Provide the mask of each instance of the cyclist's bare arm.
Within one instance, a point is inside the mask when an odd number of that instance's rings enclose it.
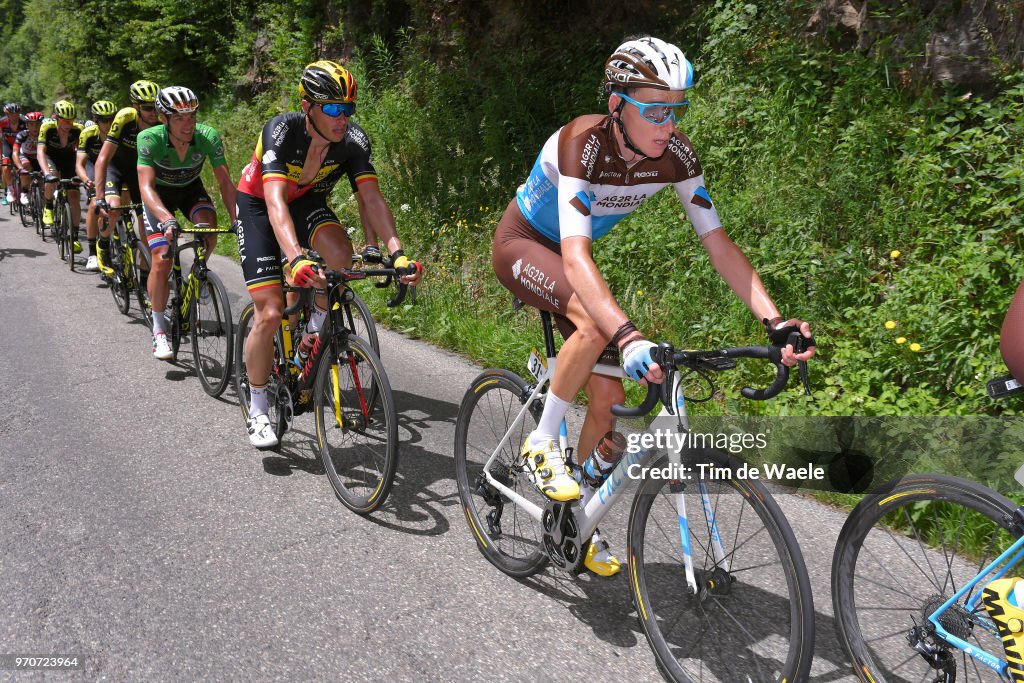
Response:
[[[77,175],[82,181],[87,187],[91,181],[89,180],[86,167],[87,155],[84,151],[79,151],[76,155],[76,164],[75,169]]]
[[[567,279],[577,298],[587,314],[610,339],[629,317],[622,311],[593,260],[592,253],[592,239],[582,236],[572,236],[561,240],[562,257]]]
[[[359,184],[359,190],[356,194],[361,221],[367,234],[371,232],[379,239],[383,240],[388,252],[393,254],[403,247],[398,237],[393,215],[389,206],[379,190],[379,185],[376,180],[368,180]],[[422,269],[415,275],[400,277],[401,281],[406,284],[416,285],[422,277]]]
[[[725,231],[719,228],[706,233],[702,237],[703,244],[715,269],[758,320],[770,320],[779,316],[779,311],[764,287],[756,271],[740,248],[729,238]],[[800,354],[794,354],[788,346],[783,352],[783,361],[788,365],[810,359],[815,353],[815,346]],[[801,325],[801,333],[808,338],[812,336],[809,324],[804,321]]]
[[[174,214],[165,207],[156,190],[156,175],[153,167],[138,165],[137,170],[141,197],[144,204],[147,208],[160,223],[174,218]]]
[[[44,143],[40,141],[37,145],[36,151],[39,167],[43,170],[44,174],[49,172],[48,169],[49,167],[46,158],[46,147]]]
[[[109,141],[109,139],[104,141],[100,152],[94,165],[94,181],[98,189],[97,193],[101,199],[104,197],[106,185],[106,171],[111,160],[117,149],[117,145]]]
[[[223,201],[231,223],[234,224],[237,218],[236,209],[236,194],[237,190],[235,185],[232,181],[228,167],[226,165],[213,167],[213,174],[219,186],[221,196]]]
[[[356,195],[357,203],[362,224],[367,235],[375,235],[377,240],[382,240],[390,253],[402,248],[395,229],[394,218],[389,206],[379,190],[379,184],[375,181],[371,180],[362,182]]]

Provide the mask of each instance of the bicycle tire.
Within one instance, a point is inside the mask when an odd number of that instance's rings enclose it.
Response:
[[[59,256],[62,261],[65,260],[65,248],[64,231],[62,223],[62,213],[59,209],[59,203],[55,198],[54,203],[54,207],[51,211],[53,222],[50,228],[51,237],[54,241],[57,247]]]
[[[367,304],[359,296],[352,292],[352,300],[345,305],[346,317],[346,322],[349,326],[350,332],[369,342],[377,357],[381,360],[381,351],[375,321]]]
[[[67,261],[71,272],[75,271],[75,259],[74,244],[76,236],[72,224],[72,215],[70,205],[68,201],[62,202],[63,223],[66,234],[66,250],[68,257]]]
[[[44,195],[42,186],[34,183],[32,196],[33,200],[33,211],[37,234],[40,235],[41,239],[45,242],[45,236],[42,219],[42,213],[44,206]]]
[[[117,308],[123,315],[127,315],[130,309],[130,291],[131,287],[130,274],[130,268],[126,268],[125,257],[124,242],[113,233],[108,238],[109,246],[108,251],[110,263],[106,264],[113,272],[110,283],[110,289]]]
[[[182,301],[179,296],[184,284],[173,270],[168,280],[168,295],[163,314],[168,324],[167,331],[172,350],[171,363],[177,364],[183,332],[182,327],[182,315],[180,311]],[[187,313],[191,318],[191,310]],[[195,305],[191,302],[190,308]]]
[[[314,410],[319,452],[329,481],[339,500],[349,509],[361,515],[370,514],[385,502],[392,488],[399,458],[397,413],[390,385],[383,367],[367,341],[355,335],[348,334],[346,349],[337,350],[333,342],[322,352],[316,363],[314,389]],[[332,436],[340,437],[335,443]]]
[[[814,608],[809,577],[798,542],[781,508],[761,482],[741,479],[705,479],[693,468],[693,479],[680,488],[665,479],[644,479],[634,499],[628,524],[630,591],[643,631],[662,671],[670,681],[734,681],[806,681],[814,653]],[[692,594],[685,578],[677,496],[685,495],[692,563],[699,592]],[[704,450],[695,462],[707,462],[736,471],[741,462],[723,452]],[[725,562],[715,560],[711,539],[716,533],[723,546]],[[652,466],[653,471],[664,468],[668,462],[667,454]],[[701,498],[698,483],[707,487],[708,499]]]
[[[911,680],[919,681],[939,674],[912,649],[907,637],[914,625],[927,624],[924,618],[970,580],[1019,536],[1011,528],[1012,515],[1017,506],[1004,496],[971,481],[944,475],[912,475],[890,482],[864,498],[851,512],[838,538],[832,562],[832,592],[837,634],[859,680],[880,683]],[[963,640],[1001,658],[1004,646],[995,634],[983,628],[975,628],[974,615],[956,604],[944,613],[970,632]],[[957,681],[1003,681],[996,673],[943,642],[934,643],[954,657]],[[965,527],[985,551],[976,563],[959,554]],[[959,518],[960,528],[954,533],[944,525],[944,520]],[[1024,567],[1016,566],[1006,576],[1021,576]],[[927,544],[927,538],[938,538],[939,551]],[[980,591],[987,581],[983,580],[965,598]],[[897,529],[910,526],[912,537]],[[919,556],[926,566],[913,564]],[[940,579],[936,566],[945,572]]]
[[[456,424],[454,454],[457,484],[462,508],[479,550],[489,562],[505,574],[517,578],[529,577],[544,569],[549,560],[542,541],[543,530],[539,522],[522,512],[483,480],[483,467],[493,452],[500,447],[501,452],[491,469],[492,476],[542,508],[547,501],[529,478],[519,462],[520,448],[527,435],[535,428],[541,406],[539,402],[534,410],[528,411],[520,427],[507,439],[503,438],[530,393],[530,387],[520,376],[506,370],[492,369],[484,372],[472,381],[461,402]],[[494,525],[498,501],[502,502],[502,511]],[[511,533],[506,533],[501,525],[502,521],[508,526],[511,515]]]
[[[254,319],[254,305],[251,301],[245,307],[239,317],[234,333],[234,383],[244,421],[249,420],[249,404],[250,400],[248,376],[245,364],[245,344]],[[282,333],[279,328],[274,337],[274,356],[268,380],[267,392],[269,411],[269,416],[279,442],[269,450],[277,451],[281,449],[280,441],[285,431],[286,417],[278,404],[279,388],[283,382],[283,378],[288,371],[283,351],[284,346]]]
[[[211,271],[200,282],[190,313],[191,340],[195,370],[207,395],[218,397],[223,393],[231,379],[233,344],[231,311],[226,289],[217,274]]]

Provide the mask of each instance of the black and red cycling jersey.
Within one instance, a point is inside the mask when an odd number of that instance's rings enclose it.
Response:
[[[302,113],[286,113],[273,118],[265,125],[250,162],[243,170],[238,187],[239,191],[263,199],[263,182],[279,181],[288,182],[288,203],[310,192],[327,196],[343,175],[347,175],[354,192],[358,190],[358,183],[378,180],[372,163],[369,139],[359,126],[350,122],[345,136],[339,143],[333,143],[327,148],[317,175],[306,186],[298,183],[312,139],[306,129],[306,116]]]
[[[20,115],[13,120],[9,115],[0,116],[0,136],[3,136],[3,141],[10,145],[14,144],[16,135],[21,131],[26,129],[25,124]]]

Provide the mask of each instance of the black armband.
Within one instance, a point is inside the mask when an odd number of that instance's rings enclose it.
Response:
[[[634,332],[639,332],[633,322],[628,320],[618,328],[611,339],[611,343],[618,347],[622,339]]]

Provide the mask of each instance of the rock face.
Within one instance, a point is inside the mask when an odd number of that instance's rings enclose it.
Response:
[[[938,83],[950,82],[974,88],[983,88],[991,84],[1002,67],[1024,67],[1024,3],[1019,0],[919,0],[913,3],[902,0],[821,0],[805,26],[810,36],[826,41],[841,49],[855,49],[867,52],[882,52],[897,65],[915,73],[919,78]]]

